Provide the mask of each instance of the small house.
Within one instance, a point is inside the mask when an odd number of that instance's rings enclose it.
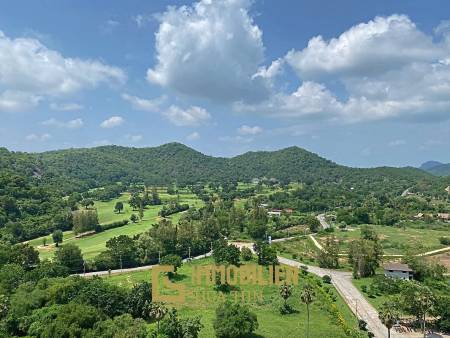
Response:
[[[424,215],[423,213],[419,213],[413,217],[416,219],[421,219],[425,216]]]
[[[391,262],[384,265],[384,274],[386,277],[403,279],[404,280],[408,280],[413,279],[413,270],[406,264]]]
[[[438,218],[441,220],[445,221],[449,221],[450,219],[450,214],[448,213],[438,213]]]
[[[281,215],[281,213],[282,211],[278,209],[274,209],[270,211],[267,212],[269,213],[267,213],[269,217],[280,217]]]

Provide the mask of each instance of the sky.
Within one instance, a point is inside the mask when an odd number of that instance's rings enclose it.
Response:
[[[358,167],[419,165],[428,160],[450,161],[450,3],[446,0],[311,1],[227,0],[173,1],[136,1],[16,0],[0,2],[0,146],[11,150],[36,152],[73,147],[91,147],[110,144],[139,147],[155,146],[170,142],[181,142],[208,155],[228,157],[254,150],[273,150],[295,145],[341,164]]]

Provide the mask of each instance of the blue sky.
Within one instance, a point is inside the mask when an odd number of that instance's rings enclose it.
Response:
[[[450,5],[447,1],[323,1],[203,0],[198,2],[182,1],[18,1],[0,2],[0,145],[12,150],[34,151],[113,144],[142,147],[177,141],[210,155],[231,156],[251,150],[269,150],[296,145],[342,164],[355,166],[416,165],[431,159],[449,162],[450,102]]]

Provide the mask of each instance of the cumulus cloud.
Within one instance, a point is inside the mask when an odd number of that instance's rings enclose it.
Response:
[[[238,134],[243,135],[255,135],[259,134],[263,132],[263,130],[261,127],[257,126],[255,126],[251,127],[247,125],[243,125],[237,129]]]
[[[56,97],[74,93],[87,88],[93,88],[102,83],[123,83],[126,79],[126,75],[121,69],[107,65],[99,61],[65,57],[58,52],[48,48],[35,38],[10,38],[0,31],[0,102],[6,100],[2,99],[5,95],[10,96],[14,93],[16,103],[0,103],[0,109],[8,111],[25,110],[38,104],[39,100],[45,97]],[[15,109],[10,109],[11,105]]]
[[[42,99],[42,96],[36,95],[29,93],[18,91],[5,90],[4,92],[0,92],[0,112],[16,112],[25,111],[33,108],[37,106]],[[0,83],[1,81],[1,73],[0,75]]]
[[[402,119],[430,121],[449,118],[450,102],[450,43],[449,34],[444,31],[446,24],[442,24],[438,31],[441,38],[423,33],[406,15],[393,15],[388,17],[377,17],[369,22],[356,25],[335,38],[326,41],[320,36],[312,38],[303,50],[289,52],[284,59],[296,73],[302,82],[298,89],[290,93],[277,92],[264,101],[253,104],[239,102],[233,106],[239,111],[262,112],[280,117],[329,120],[343,122],[355,122],[388,119]],[[331,90],[337,86],[342,88],[338,94]]]
[[[366,23],[361,23],[351,28],[336,38],[326,41],[320,36],[315,37],[310,40],[307,47],[301,51],[290,51],[286,57],[287,62],[294,68],[302,79],[308,79],[320,77],[326,75],[369,76],[395,69],[414,62],[430,62],[444,55],[442,48],[433,42],[431,37],[418,30],[416,26],[406,15],[393,15],[388,17],[378,17]]]
[[[165,102],[167,98],[164,96],[154,99],[145,99],[134,96],[125,93],[121,95],[122,99],[130,103],[133,108],[133,109],[138,110],[152,112],[159,112],[160,110],[161,105]]]
[[[84,124],[83,120],[80,118],[75,119],[67,121],[60,121],[54,118],[50,119],[42,122],[42,125],[46,126],[62,128],[75,129],[81,128]]]
[[[177,126],[197,126],[208,121],[211,117],[208,111],[203,108],[196,106],[192,106],[186,109],[183,109],[177,106],[173,105],[166,110],[162,113],[171,123]]]
[[[185,137],[189,141],[197,140],[200,139],[200,134],[197,132],[193,132]]]
[[[254,22],[248,11],[251,4],[249,0],[202,0],[190,6],[169,7],[166,12],[159,16],[160,25],[156,37],[157,64],[147,72],[147,79],[151,82],[191,96],[207,98],[220,101],[253,100],[258,99],[267,94],[267,86],[263,71],[259,68],[264,59],[264,48],[262,40],[262,32]],[[259,72],[261,76],[252,76]]]
[[[68,103],[51,103],[50,106],[51,109],[57,111],[73,111],[80,110],[84,108],[83,106],[77,103],[74,103],[70,102]]]
[[[124,123],[124,119],[122,117],[118,116],[113,116],[103,121],[100,125],[101,128],[103,128],[107,129],[117,127],[123,124]]]
[[[47,133],[41,134],[35,134],[33,133],[28,135],[24,138],[28,141],[45,141],[51,138],[51,135]]]

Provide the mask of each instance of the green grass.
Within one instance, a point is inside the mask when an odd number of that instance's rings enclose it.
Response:
[[[277,286],[239,286],[240,290],[249,290],[262,289],[264,301],[260,302],[249,302],[250,309],[257,314],[259,326],[254,337],[300,337],[304,336],[306,321],[306,306],[300,302],[300,286],[304,277],[300,276],[299,286],[295,287],[294,292],[288,303],[298,311],[288,315],[281,315],[278,310],[277,305],[280,301]],[[200,316],[204,326],[199,337],[215,337],[213,323],[215,316],[215,309],[221,301],[212,296],[209,301],[200,303],[192,302],[177,306],[181,316],[191,316],[196,315]],[[342,328],[335,323],[320,301],[316,300],[311,307],[311,337],[345,337]],[[132,287],[137,281],[151,281],[151,271],[141,271],[104,277],[110,282],[125,287]],[[177,283],[184,283],[188,291],[192,288],[191,280],[192,266],[199,264],[211,264],[211,259],[204,259],[185,264],[178,270]],[[336,291],[332,289],[337,298],[335,303],[345,319],[352,327],[356,326],[356,320],[342,299],[337,295]],[[197,286],[196,290],[206,291],[214,293],[212,286]]]
[[[362,287],[364,284],[368,289],[372,282],[374,278],[375,277],[366,277],[368,278],[353,279],[352,282],[358,289],[363,295],[369,303],[379,310],[384,302],[387,301],[388,297],[387,295],[374,295],[374,297],[370,297],[369,298],[368,293],[363,292]]]
[[[385,254],[404,254],[411,252],[417,254],[445,247],[438,241],[440,237],[448,235],[448,231],[443,230],[408,228],[408,227],[404,229],[392,226],[372,225],[372,226],[378,234]],[[348,246],[351,241],[360,237],[360,226],[356,227],[350,227],[348,231],[342,231],[337,229],[333,234],[340,240],[340,248],[343,253],[348,252]],[[330,235],[325,233],[318,236],[317,239],[323,243],[325,238]]]
[[[121,235],[133,236],[146,231],[159,219],[158,213],[161,209],[162,205],[157,206],[148,206],[144,211],[144,216],[143,220],[137,223],[130,223],[124,226],[112,229],[99,233],[81,238],[76,238],[72,231],[68,231],[64,232],[63,244],[68,243],[74,243],[80,248],[83,254],[84,258],[90,259],[106,249],[105,245],[108,240],[114,237]],[[96,201],[94,206],[97,210],[100,224],[104,224],[131,218],[131,214],[139,212],[132,210],[128,203],[129,197],[129,193],[124,193],[119,198],[106,202]],[[38,248],[41,259],[52,258],[56,249],[52,244],[51,236],[45,236],[47,239],[47,246],[43,248],[43,237],[32,240],[30,244]],[[189,204],[190,206],[201,207],[203,202],[196,197],[196,195],[183,191],[179,194],[179,202]],[[164,203],[173,199],[177,199],[176,195],[169,195],[163,190],[159,190],[160,197]],[[114,206],[119,201],[123,202],[124,206],[124,210],[119,214],[114,211]],[[173,222],[177,222],[183,213],[178,213],[168,217]]]

